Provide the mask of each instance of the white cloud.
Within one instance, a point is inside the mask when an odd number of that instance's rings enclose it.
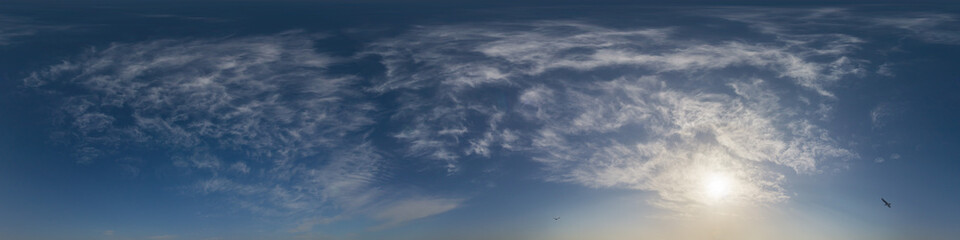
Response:
[[[76,58],[34,73],[25,80],[25,85],[65,96],[60,114],[68,139],[76,148],[80,162],[89,164],[108,156],[121,155],[145,146],[173,152],[171,163],[183,170],[185,175],[201,179],[187,190],[218,199],[225,199],[246,210],[266,216],[300,219],[326,218],[337,219],[364,214],[380,206],[410,198],[428,199],[415,192],[384,199],[383,195],[395,190],[381,185],[385,180],[384,159],[366,138],[375,108],[355,87],[360,83],[355,76],[330,74],[327,68],[341,60],[317,52],[313,45],[316,35],[293,31],[267,36],[185,40],[172,39],[133,43],[115,43],[104,49],[94,49]],[[458,135],[454,128],[449,134]],[[78,91],[60,91],[66,88]],[[390,218],[391,223],[401,223]]]
[[[884,63],[879,66],[876,72],[882,76],[893,77],[895,76],[893,69],[893,64],[889,63]]]
[[[874,129],[880,129],[884,127],[888,124],[895,121],[897,119],[897,115],[902,112],[902,108],[899,104],[885,103],[879,104],[871,110],[870,115],[871,122]]]
[[[660,89],[654,79],[627,80],[619,79],[592,87],[603,90],[590,95],[578,91],[567,94],[578,97],[565,100],[555,100],[555,110],[539,111],[556,113],[539,117],[545,126],[534,140],[534,146],[545,153],[536,159],[547,165],[549,170],[562,174],[552,180],[578,183],[594,187],[612,187],[656,191],[661,197],[653,202],[658,205],[679,210],[690,210],[704,203],[701,189],[702,177],[715,173],[727,174],[735,181],[739,182],[737,194],[732,196],[741,202],[762,203],[776,202],[787,198],[781,186],[784,176],[767,168],[772,164],[791,167],[798,173],[817,173],[823,161],[856,157],[853,153],[838,147],[824,131],[804,120],[792,120],[791,110],[779,106],[777,97],[766,90],[763,82],[739,83],[733,85],[739,95],[711,94]],[[639,139],[611,140],[608,136],[624,129],[637,129],[632,132]],[[587,144],[574,139],[587,139]]]
[[[893,27],[908,31],[911,36],[922,41],[930,43],[951,44],[960,44],[960,31],[953,27],[960,23],[955,15],[932,13],[913,13],[908,14],[879,17],[871,19],[876,25]]]
[[[384,221],[384,224],[374,228],[377,229],[388,227],[404,222],[410,221],[445,212],[456,208],[462,203],[463,199],[431,198],[425,198],[421,199],[408,199],[396,202],[389,206],[374,214],[374,218]]]
[[[480,84],[510,84],[512,79],[539,74],[556,69],[590,70],[595,68],[624,66],[656,72],[675,72],[708,71],[740,66],[750,66],[773,71],[783,77],[794,79],[798,84],[828,96],[833,95],[823,88],[843,76],[862,72],[859,62],[839,55],[849,51],[851,46],[863,41],[850,36],[838,34],[800,37],[776,44],[753,44],[740,41],[723,41],[716,43],[707,43],[686,39],[671,39],[671,29],[618,30],[571,22],[541,22],[527,25],[516,24],[503,26],[446,26],[419,29],[404,37],[372,44],[372,53],[383,55],[388,77],[373,90],[384,91],[400,88],[418,88],[436,83],[456,89],[474,87]],[[808,46],[829,39],[829,44],[815,49]],[[827,57],[828,61],[812,61],[816,58]]]
[[[185,157],[183,156],[177,156],[173,157],[173,161],[174,166],[191,168],[202,169],[213,171],[219,170],[221,168],[222,162],[219,158],[215,156],[208,153],[195,153],[194,155]]]
[[[789,198],[782,186],[787,177],[774,168],[785,165],[800,175],[813,174],[842,165],[843,160],[858,157],[844,148],[816,123],[828,117],[830,107],[823,99],[837,99],[828,88],[843,78],[862,74],[861,60],[848,56],[863,40],[842,34],[798,35],[770,42],[732,41],[705,42],[673,36],[673,29],[620,30],[572,22],[539,22],[530,24],[472,25],[421,27],[406,35],[374,43],[368,53],[381,55],[388,74],[371,91],[417,92],[415,97],[400,100],[405,109],[420,109],[400,112],[394,121],[409,115],[413,128],[400,131],[395,137],[415,149],[452,159],[463,158],[475,152],[485,156],[488,139],[508,140],[501,128],[511,131],[509,147],[531,154],[552,174],[547,180],[575,183],[598,188],[626,188],[653,191],[659,195],[654,204],[675,210],[692,209],[704,205],[701,187],[703,175],[726,174],[739,186],[732,198],[754,205],[775,202]],[[509,126],[488,127],[475,121],[498,111],[477,111],[488,106],[491,89],[519,89],[514,98],[516,103],[503,118],[520,117],[526,129],[513,129]],[[771,81],[793,83],[794,88],[776,87],[752,76],[769,76]],[[730,68],[745,69],[755,73],[748,79],[738,75],[730,76]],[[802,96],[806,105],[777,97],[785,93]],[[446,129],[466,129],[454,135],[439,134]],[[484,92],[487,98],[468,98]],[[566,77],[553,77],[560,71]],[[810,104],[817,109],[803,109]]]
[[[613,69],[653,75],[721,72],[734,67],[749,67],[784,78],[824,96],[834,96],[825,88],[842,77],[861,73],[859,61],[843,56],[858,39],[844,35],[824,35],[815,39],[797,40],[787,43],[754,43],[739,41],[724,41],[713,43],[673,38],[671,29],[620,30],[573,22],[545,22],[527,24],[501,24],[422,27],[400,37],[374,42],[365,53],[380,55],[387,70],[385,78],[378,80],[370,90],[376,92],[419,90],[417,94],[409,94],[397,100],[403,104],[393,120],[408,120],[407,127],[393,136],[409,145],[409,156],[424,156],[445,161],[450,171],[455,171],[458,159],[469,154],[489,155],[488,147],[494,145],[515,147],[503,141],[503,131],[470,122],[503,110],[486,103],[472,102],[461,95],[475,96],[492,87],[515,88],[535,84],[521,95],[519,101],[538,110],[521,114],[550,115],[537,104],[546,104],[552,94],[571,94],[546,88],[539,78],[550,71],[565,70],[588,72],[600,69]],[[580,127],[615,129],[621,127],[623,121],[646,114],[640,109],[625,109],[633,113],[601,118],[589,117],[598,114],[608,114],[622,106],[608,105],[582,94],[566,96],[584,101],[594,101],[593,108],[575,122]],[[834,43],[821,48],[795,47],[803,41],[821,41],[828,38],[836,38]],[[432,94],[423,95],[425,87]]]
[[[250,168],[243,162],[236,162],[230,166],[230,169],[237,172],[245,174],[250,172]]]
[[[798,9],[794,8],[728,8],[721,11],[697,11],[703,14],[747,23],[759,31],[776,35],[789,41],[794,39],[821,36],[825,34],[835,35],[839,32],[854,29],[861,32],[869,32],[873,34],[886,35],[892,34],[903,37],[907,37],[929,43],[946,44],[960,44],[960,31],[953,27],[958,23],[956,15],[943,13],[903,11],[895,13],[877,14],[862,12],[858,9],[828,8]]]
[[[674,33],[679,28],[618,29],[574,22],[547,21],[535,23],[425,26],[399,36],[371,43],[363,54],[379,54],[386,69],[385,77],[370,79],[370,87],[355,76],[330,74],[326,68],[343,60],[315,52],[312,44],[316,37],[302,32],[210,40],[162,40],[130,44],[118,43],[37,72],[25,80],[26,85],[42,89],[75,88],[83,91],[67,94],[60,120],[68,127],[82,162],[91,162],[138,145],[161,146],[188,153],[176,156],[172,163],[203,179],[190,188],[208,196],[220,196],[247,210],[270,216],[293,216],[301,219],[291,231],[302,232],[321,224],[366,214],[387,227],[449,211],[466,200],[411,191],[402,193],[383,184],[391,180],[389,156],[412,160],[429,159],[452,175],[461,171],[463,161],[491,158],[505,150],[523,153],[542,165],[548,181],[567,182],[591,187],[637,189],[658,194],[651,203],[681,212],[706,206],[702,186],[709,176],[722,176],[736,186],[728,198],[736,202],[761,205],[788,199],[786,168],[801,176],[842,167],[845,159],[857,158],[821,126],[837,97],[831,89],[836,82],[861,75],[864,62],[852,55],[864,40],[844,34],[795,33],[778,24],[757,25],[761,33],[779,36],[768,40],[723,39],[707,41]],[[398,155],[381,148],[369,136],[376,126],[400,144]],[[393,101],[397,108],[380,112],[378,101]],[[241,160],[218,155],[222,150],[243,153]],[[753,18],[737,19],[752,24]]]
[[[505,149],[511,148],[512,139],[508,130],[501,129],[500,124],[505,114],[500,106],[474,102],[479,99],[465,98],[452,94],[438,94],[432,96],[428,94],[406,94],[398,99],[400,106],[389,120],[402,124],[403,128],[392,134],[394,138],[406,144],[404,151],[407,157],[432,159],[443,162],[444,167],[449,174],[456,174],[459,170],[459,160],[463,157],[473,155],[489,157],[492,152],[491,148],[498,147]],[[478,96],[488,101],[494,101],[503,100],[504,96],[490,95],[492,96]]]
[[[277,159],[302,157],[316,154],[317,149],[330,145],[344,135],[373,123],[367,115],[373,108],[371,104],[350,99],[356,94],[347,88],[353,77],[328,75],[325,70],[335,59],[313,52],[311,36],[294,31],[273,36],[217,40],[163,40],[134,44],[114,44],[106,49],[92,51],[75,60],[66,62],[35,73],[25,80],[29,86],[53,88],[69,86],[84,89],[84,94],[69,96],[63,110],[64,116],[80,133],[81,145],[117,145],[118,141],[153,142],[175,147],[193,148],[211,144],[243,149],[251,153]]]
[[[64,27],[56,27],[43,25],[39,25],[34,21],[27,19],[16,17],[0,15],[0,46],[8,45],[15,43],[16,39],[37,34],[42,31],[49,31],[53,30],[64,29]]]

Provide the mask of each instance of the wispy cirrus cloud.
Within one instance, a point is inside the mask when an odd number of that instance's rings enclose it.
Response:
[[[872,124],[874,129],[880,129],[884,127],[888,124],[896,119],[897,115],[901,114],[903,110],[902,106],[897,104],[889,103],[881,103],[874,107],[870,112],[870,120]]]
[[[472,101],[480,100],[493,101],[504,101],[505,95],[493,95],[493,99],[477,96],[484,99],[469,99],[451,94],[441,94],[437,95],[409,93],[398,100],[403,104],[391,117],[392,121],[403,123],[404,127],[393,134],[394,138],[406,144],[405,153],[408,157],[420,157],[442,161],[448,174],[455,174],[459,168],[459,159],[466,156],[473,156],[490,157],[493,148],[504,150],[511,150],[517,138],[510,129],[505,129],[500,126],[506,111],[497,106]]]
[[[37,33],[37,29],[22,19],[6,16],[0,16],[0,46],[7,45],[11,44],[12,39],[19,37],[27,36],[32,35]]]
[[[320,36],[294,31],[272,35],[216,39],[171,39],[134,43],[115,43],[104,49],[94,49],[76,58],[34,73],[24,80],[26,86],[63,96],[58,122],[64,127],[61,136],[75,148],[79,163],[88,164],[110,157],[150,150],[170,151],[170,163],[182,170],[188,176],[200,179],[186,190],[218,199],[223,199],[256,214],[308,220],[319,216],[337,219],[359,215],[374,215],[380,206],[412,199],[447,199],[425,197],[415,192],[398,195],[379,184],[384,182],[386,160],[363,134],[374,121],[371,115],[377,109],[355,88],[359,81],[355,76],[330,74],[327,68],[342,60],[316,52],[312,43]],[[401,220],[407,221],[443,212],[434,213]],[[390,223],[400,223],[390,217]]]
[[[531,24],[516,24],[465,26],[445,26],[416,30],[405,37],[374,44],[372,50],[384,56],[384,63],[387,67],[387,78],[377,86],[376,91],[402,87],[416,88],[420,84],[437,83],[455,88],[459,88],[487,83],[509,83],[511,79],[537,75],[556,69],[568,69],[586,71],[604,67],[627,67],[641,72],[653,74],[674,72],[711,71],[740,66],[762,67],[825,95],[832,95],[822,88],[842,76],[857,73],[860,69],[855,60],[841,56],[862,40],[841,34],[819,36],[833,40],[831,44],[802,47],[796,46],[825,40],[809,39],[771,43],[752,43],[740,41],[701,42],[694,39],[681,39],[669,38],[670,28],[631,30],[620,30],[573,22],[540,22]],[[810,59],[828,57],[830,62],[815,62]],[[414,67],[418,71],[409,71]]]
[[[960,44],[960,30],[956,27],[959,22],[957,16],[948,14],[936,13],[914,13],[908,14],[890,16],[872,19],[878,25],[898,28],[909,32],[909,36],[928,43],[951,44]]]
[[[902,38],[910,38],[929,43],[946,44],[960,44],[960,30],[955,27],[958,20],[957,16],[952,14],[933,12],[900,11],[892,12],[869,12],[862,9],[830,8],[797,9],[777,8],[722,8],[718,9],[696,11],[700,14],[719,17],[730,20],[743,22],[749,24],[760,32],[777,35],[787,40],[794,38],[808,38],[829,35],[848,35],[841,33],[851,29],[857,29],[861,31],[869,31],[876,35],[895,35]]]
[[[620,30],[574,22],[538,22],[530,24],[503,24],[423,27],[398,38],[373,43],[367,53],[380,55],[387,69],[386,76],[370,90],[380,92],[428,88],[447,93],[427,96],[413,95],[399,101],[404,103],[394,120],[409,120],[409,127],[394,135],[398,140],[408,143],[411,153],[445,161],[448,169],[456,170],[456,159],[466,155],[489,152],[489,147],[498,145],[507,150],[517,144],[516,130],[497,129],[497,122],[504,117],[502,104],[492,106],[489,102],[504,102],[503,97],[477,94],[492,86],[513,89],[537,83],[545,72],[564,69],[587,72],[603,68],[610,68],[648,74],[705,73],[740,66],[751,66],[766,69],[780,77],[788,78],[823,95],[832,96],[823,86],[859,69],[854,61],[839,55],[849,46],[834,46],[834,51],[821,53],[808,49],[795,49],[785,44],[777,46],[729,41],[717,43],[706,43],[688,39],[671,39],[671,29]],[[834,57],[828,62],[812,62],[805,59],[816,57]],[[483,98],[487,103],[471,102],[461,94]],[[537,96],[525,92],[524,99],[534,101]],[[487,119],[486,124],[472,124],[473,119]]]
[[[175,150],[170,163],[201,179],[188,189],[201,194],[221,197],[243,208],[267,216],[293,216],[300,220],[290,232],[307,232],[315,226],[361,215],[377,220],[383,228],[445,212],[461,206],[466,199],[412,191],[398,191],[389,185],[392,158],[436,160],[449,176],[458,174],[466,161],[479,161],[514,152],[543,166],[542,179],[599,188],[633,189],[657,193],[652,204],[681,212],[698,211],[708,204],[704,184],[719,175],[735,184],[727,200],[755,206],[783,201],[791,195],[784,187],[789,178],[844,168],[844,161],[858,157],[824,127],[837,96],[834,86],[845,79],[862,76],[872,63],[857,58],[863,38],[834,32],[796,31],[790,21],[740,13],[732,15],[707,15],[732,20],[724,24],[746,25],[762,37],[746,39],[728,35],[707,39],[681,34],[683,27],[617,28],[575,21],[557,21],[421,26],[404,34],[371,42],[360,55],[377,55],[386,70],[382,76],[369,79],[327,71],[332,65],[348,61],[319,53],[312,47],[316,36],[298,31],[266,36],[216,39],[173,39],[112,45],[32,74],[24,84],[65,95],[59,121],[67,130],[60,134],[74,143],[81,163],[97,162],[101,157],[153,146]],[[802,15],[813,22],[833,12],[819,9]],[[242,153],[242,157],[222,153],[228,151]]]
[[[73,27],[66,25],[53,25],[41,23],[31,19],[27,18],[4,15],[0,15],[0,46],[9,45],[17,42],[17,39],[27,37],[45,32],[64,31]]]
[[[655,191],[660,197],[652,202],[660,206],[683,212],[695,210],[709,203],[710,198],[703,189],[710,176],[721,174],[735,182],[736,189],[727,201],[754,204],[778,202],[788,198],[781,185],[785,179],[783,173],[771,170],[771,166],[779,165],[792,168],[796,173],[813,174],[822,170],[826,162],[853,158],[857,155],[841,147],[821,129],[807,120],[795,117],[798,113],[779,105],[780,99],[766,88],[764,81],[730,84],[736,95],[683,91],[663,88],[664,80],[653,78],[641,79],[620,79],[595,86],[592,94],[576,91],[566,94],[575,98],[554,98],[555,106],[530,106],[529,111],[553,113],[532,116],[545,123],[534,140],[534,147],[543,151],[543,155],[534,159],[545,164],[549,170],[560,174],[549,178],[555,181],[572,182],[600,188],[626,188]],[[621,131],[634,137],[621,137]],[[555,109],[561,105],[568,109]]]
[[[330,76],[323,71],[335,59],[312,52],[312,39],[304,34],[291,32],[275,36],[220,40],[161,40],[136,44],[115,44],[106,49],[92,51],[74,61],[67,61],[35,73],[25,80],[26,85],[51,88],[76,87],[84,90],[65,99],[63,119],[77,131],[81,145],[97,144],[105,146],[116,145],[118,141],[152,142],[184,148],[204,147],[213,144],[221,146],[242,148],[251,154],[283,159],[315,155],[318,148],[328,146],[342,136],[372,122],[364,113],[373,110],[373,106],[362,101],[347,102],[355,93],[345,87],[351,82],[351,76]],[[81,161],[92,161],[87,156]]]
[[[465,199],[447,198],[422,198],[420,199],[407,199],[393,203],[374,215],[374,218],[384,221],[385,223],[379,226],[374,227],[373,229],[379,229],[389,227],[408,221],[446,212],[458,207]]]
[[[862,61],[850,56],[862,41],[849,35],[831,34],[759,41],[736,40],[707,42],[677,36],[671,28],[639,29],[616,29],[575,22],[536,22],[532,23],[421,27],[406,35],[372,44],[368,53],[381,55],[388,72],[371,90],[375,92],[401,91],[419,96],[401,101],[404,110],[426,106],[443,117],[423,118],[422,111],[399,111],[397,120],[424,127],[398,132],[396,139],[414,148],[449,158],[465,158],[474,152],[469,144],[446,144],[445,134],[456,133],[453,143],[474,142],[489,139],[533,156],[551,174],[546,180],[576,183],[597,188],[628,188],[657,192],[654,204],[683,212],[704,205],[702,187],[705,175],[724,174],[738,182],[737,201],[759,204],[781,201],[789,197],[781,186],[787,177],[773,166],[786,166],[801,174],[815,174],[858,155],[846,149],[815,123],[826,114],[820,101],[837,98],[829,89],[835,81],[862,74]],[[524,127],[499,126],[477,119],[510,119]],[[509,104],[491,104],[496,92],[512,94]],[[769,81],[791,83],[793,88],[774,87]],[[746,69],[753,74],[737,75],[730,69]],[[478,109],[509,105],[499,111],[482,111]],[[781,99],[783,93],[805,97]]]

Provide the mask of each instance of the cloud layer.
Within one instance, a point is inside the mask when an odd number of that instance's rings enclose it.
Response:
[[[736,197],[742,202],[761,203],[777,202],[787,198],[781,186],[785,175],[772,169],[777,165],[792,168],[796,173],[811,174],[824,170],[824,162],[841,161],[858,156],[841,146],[815,123],[823,112],[803,110],[818,105],[809,99],[829,100],[836,97],[828,89],[833,82],[863,73],[859,61],[847,56],[860,40],[841,34],[763,42],[726,41],[708,42],[673,37],[672,29],[614,29],[575,22],[538,22],[530,24],[504,24],[426,27],[400,37],[373,44],[372,53],[382,55],[387,75],[372,91],[434,92],[400,101],[411,109],[430,105],[436,117],[409,117],[416,130],[400,132],[396,138],[425,155],[449,161],[495,150],[525,151],[552,173],[546,180],[570,182],[601,188],[628,188],[654,191],[659,194],[658,205],[681,211],[703,203],[703,179],[714,173],[728,174],[739,183]],[[514,95],[509,104],[490,105],[491,96],[506,91]],[[504,119],[522,122],[522,128],[503,127]],[[788,82],[797,87],[777,88],[767,82]],[[830,42],[814,49],[815,42]],[[399,120],[412,113],[401,111]],[[782,99],[784,92],[796,99]]]
[[[46,32],[62,31],[72,28],[70,25],[58,25],[58,26],[43,24],[28,18],[17,17],[5,15],[0,15],[0,46],[10,45],[20,41],[18,39],[27,37]]]
[[[354,58],[336,58],[316,51],[314,42],[322,37],[298,31],[270,35],[206,39],[172,39],[133,43],[115,43],[34,73],[24,81],[26,86],[63,96],[58,122],[64,128],[56,136],[76,148],[78,161],[87,164],[122,155],[154,151],[171,152],[168,163],[199,180],[187,189],[196,193],[223,198],[244,209],[267,216],[296,216],[300,220],[292,232],[309,231],[313,226],[360,215],[379,221],[379,229],[457,209],[467,199],[398,187],[398,168],[426,163],[428,170],[452,176],[463,174],[466,161],[483,161],[510,153],[538,163],[543,171],[533,174],[544,180],[600,188],[636,189],[656,193],[650,203],[686,214],[710,205],[710,180],[723,177],[731,186],[725,200],[751,206],[775,203],[790,198],[784,184],[789,178],[845,168],[845,161],[859,157],[826,129],[832,103],[842,100],[834,87],[843,80],[865,76],[880,64],[860,59],[860,50],[869,40],[838,29],[813,27],[833,22],[868,18],[843,18],[832,9],[781,12],[791,19],[755,10],[729,10],[684,12],[717,20],[720,27],[747,27],[757,37],[745,39],[738,34],[710,36],[690,35],[683,26],[618,28],[579,21],[546,21],[420,26],[395,36],[373,40]],[[358,64],[372,55],[386,71],[367,79],[358,74],[335,74],[330,69],[340,63]],[[864,27],[918,28],[909,21],[893,19]],[[879,128],[888,114],[878,106],[871,119]],[[922,39],[944,43],[950,37],[928,38],[922,30],[910,30]],[[949,22],[952,18],[923,16],[924,21]],[[143,160],[124,161],[135,173]]]
[[[189,189],[195,192],[224,198],[250,211],[270,216],[333,217],[376,211],[377,206],[390,203],[379,183],[383,181],[384,159],[362,134],[374,122],[370,115],[377,109],[356,91],[357,78],[351,76],[328,74],[327,67],[340,60],[315,52],[313,42],[319,37],[299,32],[287,32],[269,36],[205,40],[162,40],[130,44],[114,44],[103,50],[93,50],[77,58],[35,73],[25,81],[27,85],[43,89],[55,89],[65,96],[60,122],[69,127],[63,138],[75,146],[80,163],[90,163],[117,155],[135,154],[139,151],[173,151],[172,164],[202,179]],[[448,210],[460,200],[452,198],[429,198],[412,194],[408,196],[391,195],[398,202],[410,197],[450,203],[431,214],[406,217],[400,214],[387,218],[391,223],[419,218]]]

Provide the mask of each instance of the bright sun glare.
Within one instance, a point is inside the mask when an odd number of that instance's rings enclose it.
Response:
[[[707,194],[712,201],[717,201],[729,195],[731,186],[730,180],[724,175],[715,173],[710,175],[705,182]]]

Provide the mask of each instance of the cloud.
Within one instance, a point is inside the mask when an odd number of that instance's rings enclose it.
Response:
[[[675,36],[676,28],[616,29],[575,22],[536,22],[532,23],[425,26],[401,36],[374,43],[366,53],[380,55],[387,72],[369,91],[408,93],[400,101],[402,110],[392,119],[417,127],[401,130],[394,137],[422,155],[459,160],[484,151],[471,149],[498,143],[529,155],[550,173],[545,180],[575,183],[591,187],[639,189],[658,193],[653,204],[682,212],[703,206],[703,177],[715,174],[726,174],[739,186],[731,198],[750,204],[775,203],[789,198],[782,186],[787,176],[773,168],[784,165],[800,176],[843,167],[843,160],[859,157],[841,146],[818,122],[830,113],[826,100],[837,98],[829,89],[835,81],[862,74],[862,61],[850,56],[862,40],[843,34],[803,35],[769,41],[724,40],[709,42]],[[496,104],[496,92],[512,94],[508,104]],[[800,96],[804,101],[780,98],[784,95]],[[503,121],[522,122],[517,129]],[[461,142],[480,143],[489,140],[486,144],[466,145]],[[794,86],[784,88],[782,82]]]
[[[884,76],[890,77],[894,77],[895,75],[893,72],[892,67],[893,69],[893,64],[889,63],[884,63],[879,66],[876,72],[881,75]]]
[[[878,157],[877,156],[874,160],[875,163],[883,163],[887,161],[888,159],[891,160],[897,160],[901,158],[901,155],[900,155],[896,153],[891,153],[888,158]]]
[[[654,75],[669,74],[705,74],[724,71],[729,68],[750,67],[793,81],[798,85],[828,97],[834,96],[825,88],[842,77],[861,73],[859,61],[843,56],[859,39],[843,35],[829,35],[820,38],[835,38],[837,43],[820,48],[796,47],[797,42],[773,44],[736,41],[704,42],[671,38],[672,29],[643,29],[621,30],[574,22],[545,21],[526,24],[485,24],[458,26],[438,26],[422,27],[402,36],[373,43],[365,53],[379,55],[386,69],[385,77],[376,81],[370,91],[379,92],[399,91],[409,93],[397,101],[403,104],[393,120],[406,120],[408,127],[395,134],[395,138],[408,144],[411,156],[423,156],[444,161],[451,172],[456,170],[457,159],[470,154],[489,155],[487,149],[492,145],[514,146],[506,140],[504,130],[495,128],[500,118],[491,118],[483,125],[468,123],[473,119],[490,117],[506,108],[488,102],[503,102],[499,96],[484,96],[480,93],[495,86],[511,89],[537,83],[542,76],[552,71],[569,70],[587,72],[604,69]],[[551,90],[540,86],[541,91],[526,91],[519,101],[525,103],[542,102]],[[483,98],[484,102],[473,102],[462,95]],[[408,91],[430,89],[428,93]],[[465,147],[463,142],[473,143]],[[598,122],[580,124],[603,124]]]
[[[871,122],[874,129],[880,129],[884,127],[888,124],[896,119],[896,115],[898,115],[903,111],[902,107],[896,104],[887,103],[879,104],[871,110],[870,115]]]
[[[243,162],[236,162],[230,166],[230,170],[231,170],[245,174],[250,172],[250,168]]]
[[[960,30],[953,27],[960,23],[955,15],[935,13],[910,13],[906,14],[896,15],[870,19],[876,24],[882,26],[892,27],[908,31],[909,36],[928,43],[949,44],[960,44]]]
[[[680,211],[688,211],[704,204],[703,178],[715,174],[726,174],[737,183],[738,189],[731,200],[758,204],[781,201],[787,198],[781,185],[785,178],[783,174],[767,169],[770,164],[790,167],[797,173],[813,174],[819,172],[826,159],[846,159],[856,157],[854,153],[836,146],[836,142],[825,135],[825,131],[805,120],[793,119],[795,114],[777,103],[781,100],[767,90],[764,81],[730,84],[738,95],[712,94],[664,89],[661,80],[651,78],[642,79],[621,79],[583,88],[593,88],[594,92],[568,90],[568,98],[554,99],[552,109],[531,109],[527,111],[550,112],[555,114],[528,115],[546,124],[534,139],[534,147],[544,152],[537,160],[547,165],[550,170],[560,174],[550,179],[555,181],[572,182],[600,188],[630,188],[657,192],[660,198],[653,202],[658,205]],[[627,129],[637,138],[616,138],[617,133]]]
[[[400,223],[422,218],[433,215],[449,211],[458,207],[464,199],[429,198],[422,199],[408,199],[403,201],[399,201],[389,206],[374,214],[374,218],[384,221],[384,224],[373,228],[378,229],[392,226]]]
[[[837,34],[799,38],[778,45],[745,43],[741,41],[724,41],[709,43],[686,39],[669,39],[670,29],[619,30],[572,22],[547,22],[529,24],[513,24],[484,26],[444,26],[414,30],[409,36],[373,44],[372,51],[383,56],[388,77],[373,89],[380,91],[401,88],[418,88],[431,81],[457,89],[485,84],[508,83],[513,78],[540,74],[553,69],[591,70],[595,68],[625,66],[654,73],[673,72],[701,72],[740,66],[751,66],[772,70],[780,76],[793,79],[800,85],[828,96],[833,95],[823,88],[843,75],[860,73],[861,69],[855,60],[840,56],[861,40],[847,35]],[[827,57],[829,61],[812,61],[820,57]],[[827,46],[819,46],[824,39],[829,39]],[[499,29],[511,29],[505,33]]]
[[[541,179],[598,188],[632,189],[656,193],[650,203],[679,212],[699,211],[709,205],[703,185],[712,178],[722,177],[733,186],[727,200],[750,206],[782,202],[790,197],[785,182],[792,178],[845,168],[845,160],[858,158],[823,126],[833,104],[841,98],[832,91],[837,82],[862,75],[868,62],[857,58],[857,50],[866,41],[847,34],[796,32],[790,22],[761,24],[760,17],[742,15],[720,17],[756,27],[756,32],[777,37],[752,39],[728,38],[702,39],[682,34],[683,28],[614,28],[580,22],[566,21],[420,26],[404,34],[371,42],[360,55],[376,55],[386,70],[382,76],[365,79],[349,74],[334,74],[329,68],[348,61],[316,52],[313,45],[318,36],[296,31],[272,35],[215,39],[171,39],[134,43],[116,43],[36,72],[24,80],[25,85],[64,96],[57,120],[81,163],[90,164],[122,153],[157,149],[172,152],[170,163],[198,181],[186,189],[208,197],[224,199],[242,208],[262,215],[298,219],[291,232],[308,232],[317,225],[362,215],[380,221],[379,229],[446,212],[461,206],[466,199],[416,191],[400,191],[392,177],[396,166],[423,159],[450,175],[461,174],[465,161],[482,161],[513,152],[541,164]],[[804,15],[811,19],[831,15],[830,10]]]
[[[0,46],[12,44],[12,39],[36,34],[38,30],[32,27],[22,19],[6,16],[0,16]]]
[[[852,29],[862,32],[868,32],[879,35],[894,35],[898,37],[914,39],[928,43],[945,44],[960,44],[960,29],[955,29],[958,21],[956,15],[936,12],[922,12],[904,11],[881,14],[862,12],[858,9],[834,8],[810,8],[806,9],[786,8],[726,8],[721,10],[705,10],[695,11],[701,14],[719,17],[730,20],[748,23],[758,31],[783,37],[788,41],[799,38],[805,38],[836,34]]]
[[[420,157],[442,161],[448,174],[454,174],[459,170],[458,163],[460,158],[473,155],[489,157],[493,147],[508,149],[513,141],[508,130],[501,129],[499,125],[505,113],[497,106],[474,102],[479,99],[465,99],[452,94],[441,94],[431,96],[427,94],[414,95],[410,94],[400,98],[401,107],[391,116],[391,120],[402,124],[403,128],[393,134],[394,138],[406,144],[404,151],[407,157]],[[494,95],[489,100],[496,101],[506,96]]]
[[[324,69],[336,59],[313,52],[310,35],[293,32],[273,36],[218,40],[162,40],[133,44],[115,44],[104,50],[93,50],[76,60],[63,63],[35,73],[25,80],[26,85],[50,89],[76,87],[84,90],[82,94],[73,94],[64,100],[63,117],[78,133],[81,146],[96,145],[100,148],[108,148],[124,141],[159,144],[182,148],[193,148],[215,145],[230,148],[241,148],[251,154],[277,159],[284,159],[315,155],[317,149],[328,146],[344,135],[373,122],[367,115],[374,107],[363,101],[347,101],[357,94],[347,89],[352,77],[327,75]]]
[[[57,26],[39,23],[31,19],[11,16],[0,15],[0,46],[10,45],[16,43],[18,39],[46,32],[60,31],[70,29],[70,26]]]
[[[185,190],[216,199],[223,199],[243,209],[265,216],[293,219],[311,219],[319,216],[336,219],[363,214],[379,206],[410,198],[429,199],[415,192],[383,198],[385,194],[393,194],[394,190],[380,185],[386,181],[386,161],[366,137],[376,108],[356,87],[362,82],[355,76],[329,73],[329,67],[343,61],[315,51],[313,44],[319,36],[297,31],[291,31],[272,35],[210,39],[170,39],[133,43],[115,43],[104,49],[93,49],[82,55],[34,73],[24,80],[25,85],[63,98],[58,117],[66,142],[75,148],[79,164],[93,164],[106,158],[155,150],[170,152],[169,163],[181,169],[185,177],[199,179]]]

